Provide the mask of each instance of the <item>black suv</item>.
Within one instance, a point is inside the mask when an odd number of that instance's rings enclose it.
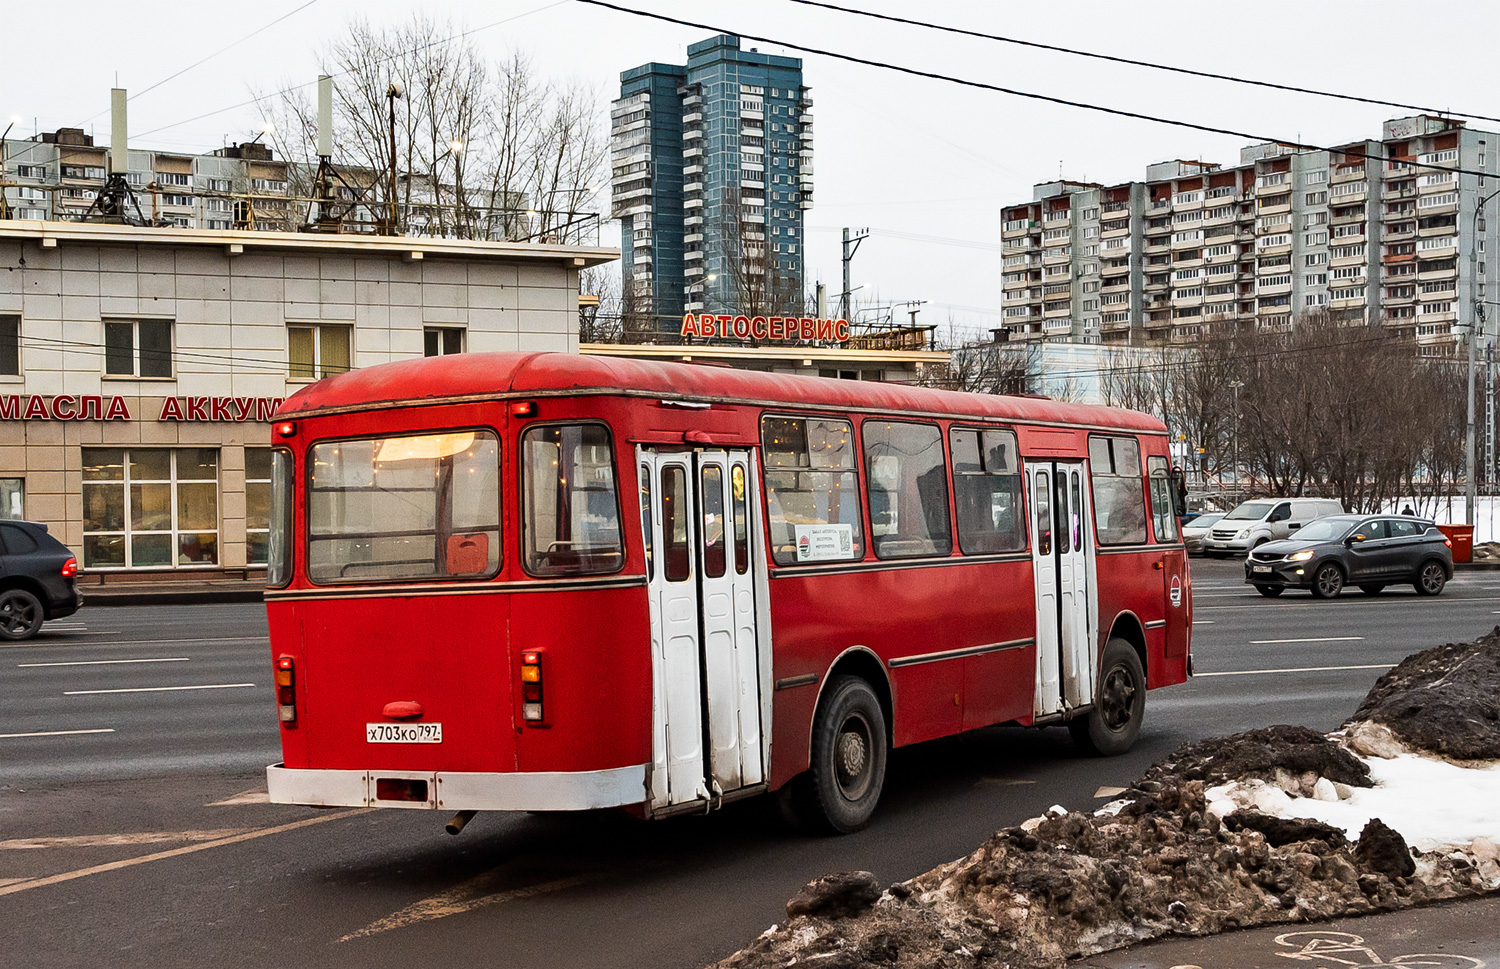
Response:
[[[77,561],[69,549],[49,534],[44,524],[21,521],[0,521],[0,639],[21,640],[36,635],[45,620],[59,618],[76,612],[83,601],[76,585]]]
[[[1346,584],[1355,585],[1367,594],[1379,594],[1387,585],[1411,583],[1419,595],[1437,596],[1453,573],[1451,542],[1431,521],[1401,516],[1333,515],[1314,520],[1300,529],[1294,538],[1266,543],[1252,550],[1245,563],[1246,582],[1266,597],[1278,596],[1287,588],[1308,588],[1317,599],[1337,597]]]

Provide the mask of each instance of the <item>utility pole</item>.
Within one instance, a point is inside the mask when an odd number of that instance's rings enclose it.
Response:
[[[1477,256],[1479,240],[1479,223],[1485,205],[1500,193],[1498,189],[1479,199],[1475,207],[1472,223],[1473,228],[1469,246],[1470,262],[1471,319],[1467,339],[1467,380],[1465,456],[1466,496],[1466,525],[1474,526],[1475,521],[1475,507],[1477,498],[1476,437],[1476,358],[1477,342],[1484,332],[1484,290],[1477,273]]]
[[[1494,360],[1494,344],[1491,340],[1486,346],[1486,360],[1485,364],[1486,382],[1486,403],[1484,465],[1484,476],[1490,493],[1494,494],[1495,468],[1495,455],[1494,451],[1495,437],[1495,383]]]
[[[850,298],[852,292],[850,278],[850,265],[861,241],[869,236],[870,230],[866,228],[852,230],[846,226],[842,232],[842,281],[843,285],[839,305],[839,318],[848,319],[851,311]]]
[[[1233,460],[1233,474],[1236,491],[1238,494],[1239,478],[1238,419],[1239,415],[1238,402],[1238,395],[1240,388],[1244,386],[1244,382],[1237,380],[1232,380],[1229,385],[1233,392],[1233,413],[1232,438]]]

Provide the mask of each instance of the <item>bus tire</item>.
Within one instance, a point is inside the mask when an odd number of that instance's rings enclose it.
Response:
[[[1133,646],[1123,639],[1113,638],[1107,644],[1103,654],[1098,692],[1094,704],[1086,714],[1068,722],[1069,729],[1075,743],[1085,751],[1096,756],[1112,756],[1128,752],[1139,734],[1145,710],[1146,678],[1140,658]]]
[[[877,695],[864,679],[843,675],[830,682],[813,725],[810,770],[808,780],[811,821],[817,826],[841,835],[858,831],[869,823],[881,793],[887,761],[887,737],[885,717]]]

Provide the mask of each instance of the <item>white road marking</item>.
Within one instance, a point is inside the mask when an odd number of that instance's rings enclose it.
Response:
[[[45,639],[35,639],[17,643],[0,644],[0,648],[28,648],[66,646],[109,646],[128,647],[148,645],[167,645],[174,644],[268,642],[269,636],[247,636],[241,637],[200,638],[186,637],[167,639],[145,640],[124,640],[114,643],[102,643],[95,641],[52,642]]]
[[[61,736],[89,734],[112,733],[116,731],[112,728],[97,728],[93,729],[84,729],[25,733],[0,734],[0,739]]]
[[[598,880],[604,876],[598,873],[571,876],[545,883],[495,893],[478,894],[497,880],[495,872],[490,872],[470,880],[450,890],[412,904],[337,940],[344,942],[426,921],[464,913],[481,907],[558,891]]]
[[[90,875],[108,872],[141,864],[237,843],[368,812],[369,808],[355,808],[262,829],[253,830],[217,840],[176,848],[45,877],[28,879],[11,884],[0,886],[0,897],[30,889],[59,883]]]
[[[1361,641],[1366,637],[1358,636],[1348,636],[1346,637],[1303,638],[1262,640],[1250,641],[1251,645],[1276,644],[1313,643],[1355,641]]]
[[[113,665],[151,663],[180,662],[190,661],[185,657],[178,658],[150,658],[122,660],[71,661],[67,662],[35,663],[27,663],[17,664],[17,668],[61,667],[72,666]]]
[[[270,803],[267,788],[257,788],[248,790],[219,801],[211,802],[207,806],[232,806],[236,805]]]
[[[207,690],[255,687],[255,683],[235,683],[233,684],[198,685],[139,688],[65,691],[63,695],[71,696],[76,695],[111,694]]]
[[[22,850],[52,848],[75,848],[104,847],[171,842],[195,842],[216,841],[235,836],[254,829],[238,828],[209,830],[196,830],[173,832],[152,832],[50,837],[20,838],[0,841],[0,850]]]
[[[1244,675],[1333,671],[1345,671],[1379,669],[1390,669],[1393,664],[1372,664],[1368,665],[1333,666],[1321,667],[1245,670],[1195,673],[1193,678],[1219,676]]]
[[[1192,624],[1197,625],[1214,624],[1215,621],[1211,620],[1194,620]]]

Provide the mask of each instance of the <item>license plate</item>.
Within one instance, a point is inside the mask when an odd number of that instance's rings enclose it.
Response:
[[[409,744],[442,743],[442,723],[419,723],[407,724],[385,723],[366,723],[366,743],[402,743]]]
[[[1268,573],[1272,571],[1272,567],[1267,565],[1252,565],[1252,571],[1258,573]]]

